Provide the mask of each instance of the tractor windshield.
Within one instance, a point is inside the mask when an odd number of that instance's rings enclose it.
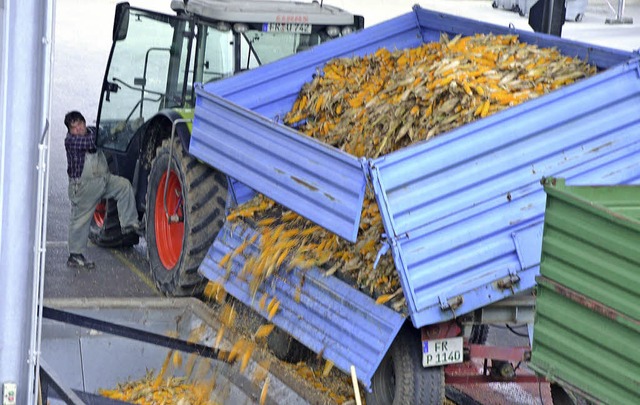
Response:
[[[195,81],[205,83],[221,79],[239,72],[257,67],[300,52],[330,39],[329,35],[312,32],[273,32],[251,29],[241,32],[225,31],[213,26],[199,26],[198,43],[199,50]]]
[[[98,115],[98,143],[102,148],[121,153],[129,153],[137,131],[161,110],[193,108],[195,101],[194,84],[214,81],[260,66],[305,50],[342,34],[343,30],[335,26],[289,23],[244,23],[210,22],[188,15],[171,16],[120,4],[114,24],[114,42],[104,79]]]
[[[242,35],[242,40],[243,44],[240,65],[241,70],[251,69],[263,64],[269,63],[301,51],[305,50],[322,42],[320,34],[309,33],[269,32],[250,30]],[[326,36],[324,40],[329,40]]]

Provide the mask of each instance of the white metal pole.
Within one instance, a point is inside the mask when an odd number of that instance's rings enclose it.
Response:
[[[16,404],[34,404],[35,378],[38,350],[38,320],[36,302],[41,292],[33,290],[40,283],[43,259],[39,247],[46,215],[46,164],[48,152],[42,148],[41,141],[49,115],[53,29],[53,0],[0,0],[0,289],[0,384],[16,383]]]

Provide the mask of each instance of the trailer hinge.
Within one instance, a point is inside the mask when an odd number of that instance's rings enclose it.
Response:
[[[453,317],[456,318],[455,310],[460,307],[463,303],[463,295],[459,295],[448,299],[444,296],[439,296],[438,298],[441,310],[444,311],[449,310],[453,313]]]
[[[514,285],[520,282],[520,278],[517,274],[509,272],[511,273],[508,276],[498,280],[496,283],[497,288],[501,290],[503,290],[510,289],[514,294]]]
[[[359,157],[359,162],[361,166],[362,171],[368,187],[372,187],[371,182],[370,165],[372,165],[373,164],[369,162],[369,160],[363,157]]]

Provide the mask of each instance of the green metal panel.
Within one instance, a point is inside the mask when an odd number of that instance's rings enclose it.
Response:
[[[638,322],[619,315],[615,316],[613,311],[607,311],[605,306],[590,308],[566,296],[556,283],[539,278],[537,288],[536,311],[530,367],[550,379],[580,392],[588,398],[595,399],[607,404],[636,404],[640,396],[640,326]]]
[[[566,186],[563,179],[546,179],[544,184],[547,194],[541,263],[541,275],[557,282],[635,319],[640,319],[640,220],[640,186]]]
[[[549,378],[592,399],[608,404],[625,404],[638,403],[640,393],[640,186],[566,186],[563,179],[547,178],[542,181],[547,194],[540,273],[537,282],[536,312],[530,367]]]

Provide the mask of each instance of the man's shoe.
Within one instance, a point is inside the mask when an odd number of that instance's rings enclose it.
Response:
[[[67,267],[78,268],[84,268],[89,270],[95,268],[95,263],[86,259],[82,254],[70,254],[67,263]]]
[[[139,236],[143,236],[143,232],[142,228],[140,224],[136,222],[136,223],[127,226],[121,229],[122,236],[123,235],[132,234],[136,234]]]

